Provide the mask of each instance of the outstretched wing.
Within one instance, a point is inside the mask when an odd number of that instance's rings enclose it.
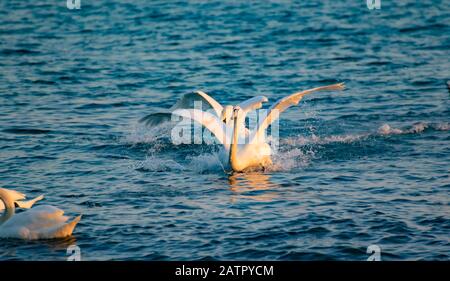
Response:
[[[263,103],[268,101],[267,97],[263,96],[256,96],[238,104],[238,105],[243,111],[243,112],[247,113],[251,111],[256,110],[261,108]]]
[[[259,124],[259,128],[255,132],[251,139],[254,141],[257,137],[259,141],[264,135],[265,131],[272,122],[278,119],[280,113],[284,112],[288,108],[299,103],[302,98],[306,95],[317,91],[332,90],[343,90],[345,87],[344,82],[336,84],[314,88],[295,93],[280,100],[271,107],[269,112],[263,121]]]
[[[28,209],[30,209],[36,202],[41,200],[44,199],[44,196],[42,195],[39,196],[34,198],[34,199],[26,201],[17,201],[15,202],[19,208]],[[0,208],[1,210],[1,205]]]
[[[218,117],[211,113],[202,111],[197,109],[178,109],[173,112],[173,115],[181,116],[181,117],[190,119],[201,124],[202,125],[215,135],[214,136],[218,139],[221,144],[226,144],[229,137],[227,134],[228,130],[226,124],[219,119]]]
[[[181,109],[191,109],[195,108],[195,102],[201,102],[202,107],[201,109],[205,111],[212,108],[215,112],[217,116],[221,115],[223,108],[216,100],[204,92],[202,91],[197,91],[183,95],[181,99],[175,104],[167,110],[162,111],[150,114],[146,116],[138,121],[150,126],[155,126],[160,124],[171,120],[171,115],[174,110]]]
[[[189,109],[194,108],[194,102],[202,102],[203,105],[201,109],[205,111],[210,109],[213,108],[217,116],[220,116],[223,109],[222,105],[221,105],[213,98],[204,92],[202,91],[196,91],[196,92],[185,94],[175,105],[170,108],[171,111],[184,108],[185,109]]]
[[[152,126],[152,127],[167,122],[171,120],[171,113],[169,112],[158,112],[150,114],[149,114],[139,120],[140,123],[144,123],[145,125]]]

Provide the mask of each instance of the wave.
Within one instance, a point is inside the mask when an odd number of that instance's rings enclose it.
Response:
[[[2,132],[13,134],[21,134],[25,135],[29,134],[32,135],[45,134],[52,133],[52,131],[50,130],[44,129],[26,128],[10,128],[2,130]]]
[[[303,146],[312,144],[316,144],[345,143],[350,143],[363,140],[369,137],[374,137],[394,135],[411,134],[418,134],[423,132],[428,129],[439,131],[450,131],[450,123],[448,122],[435,123],[421,122],[417,122],[410,126],[407,126],[403,128],[399,128],[393,127],[386,123],[382,125],[374,132],[356,134],[344,135],[318,136],[314,134],[308,137],[301,136],[295,137],[289,137],[281,140],[280,143],[285,145],[296,146]]]
[[[403,129],[399,128],[393,128],[388,124],[384,124],[378,128],[378,134],[383,135],[388,135],[409,134],[415,134],[424,132],[427,129],[432,129],[438,131],[446,131],[450,130],[450,123],[447,122],[437,123],[418,122],[409,127]]]

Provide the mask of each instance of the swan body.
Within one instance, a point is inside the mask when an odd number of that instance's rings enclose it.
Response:
[[[0,188],[0,201],[2,201],[5,207],[5,212],[0,218],[0,238],[16,238],[28,240],[59,238],[63,238],[71,235],[74,229],[81,218],[81,216],[77,217],[68,223],[69,218],[64,215],[64,211],[55,207],[46,205],[42,206],[38,206],[15,215],[15,203],[20,193],[8,189]],[[23,199],[23,195],[18,198]]]
[[[297,105],[304,96],[317,91],[330,90],[344,90],[344,82],[332,85],[319,87],[295,93],[286,97],[281,99],[270,108],[268,113],[253,131],[245,127],[245,119],[246,115],[249,111],[258,109],[262,107],[262,103],[268,100],[264,97],[256,97],[245,102],[245,108],[241,108],[239,105],[234,107],[231,116],[227,113],[225,114],[229,121],[224,121],[220,119],[214,114],[196,109],[175,109],[172,114],[191,119],[201,124],[209,130],[218,140],[223,146],[222,159],[224,166],[228,167],[235,172],[241,172],[253,167],[268,167],[272,162],[271,160],[272,150],[265,137],[266,130],[270,124],[279,118],[279,114],[294,105]]]

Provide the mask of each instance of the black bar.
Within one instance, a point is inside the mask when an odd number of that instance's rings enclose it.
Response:
[[[59,280],[72,279],[83,280],[90,276],[102,276],[102,281],[107,275],[112,278],[131,281],[130,276],[140,276],[140,280],[154,280],[149,277],[158,277],[162,280],[283,280],[291,279],[304,280],[306,276],[315,277],[321,277],[325,276],[334,278],[338,277],[362,280],[370,278],[383,278],[392,277],[391,273],[401,274],[403,280],[407,277],[422,277],[429,278],[434,275],[444,277],[450,268],[450,262],[322,262],[296,262],[292,261],[280,262],[211,261],[187,262],[176,261],[172,262],[155,261],[149,262],[141,261],[129,262],[27,262],[5,261],[0,263],[0,271],[3,276],[20,274],[21,279],[30,273],[30,278],[43,277],[54,277]],[[207,276],[203,273],[208,269]],[[183,275],[176,274],[183,273]]]

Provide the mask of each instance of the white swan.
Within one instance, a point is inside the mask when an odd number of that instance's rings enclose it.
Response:
[[[45,197],[42,195],[38,196],[31,200],[25,201],[21,200],[24,199],[26,196],[24,194],[13,190],[9,190],[12,197],[14,201],[15,206],[19,208],[28,209],[32,207],[36,202],[41,200]],[[3,201],[0,200],[0,211],[4,210],[5,208]]]
[[[213,114],[196,109],[177,109],[172,113],[185,118],[189,118],[201,124],[214,134],[215,136],[223,146],[222,160],[226,166],[229,166],[233,171],[240,172],[253,167],[266,167],[272,163],[271,158],[272,150],[265,137],[266,130],[272,122],[278,119],[280,113],[293,105],[297,105],[304,96],[317,91],[328,90],[344,90],[344,82],[332,85],[315,88],[295,93],[280,100],[271,107],[268,113],[263,120],[255,130],[249,132],[249,134],[242,134],[242,127],[244,126],[246,111],[239,106],[234,107],[231,119],[235,122],[224,122],[218,118]],[[251,108],[256,109],[261,108],[263,100],[253,102]]]
[[[231,119],[233,109],[232,105],[221,106],[214,98],[202,91],[197,91],[195,92],[186,94],[174,105],[168,109],[162,110],[158,112],[150,114],[140,119],[139,122],[144,123],[151,126],[155,126],[171,120],[172,112],[179,109],[194,109],[194,103],[199,101],[201,102],[203,111],[212,110],[215,116],[219,117],[223,122],[228,123]],[[268,102],[267,98],[263,96],[257,96],[240,103],[238,106],[246,113],[259,108],[258,106],[263,102]],[[243,130],[247,133],[249,131]]]
[[[81,216],[77,217],[68,223],[68,217],[63,215],[64,211],[52,206],[38,206],[15,215],[15,201],[24,199],[24,196],[20,196],[20,193],[8,189],[0,188],[0,201],[2,201],[5,207],[5,212],[0,218],[0,238],[18,238],[28,240],[59,238],[67,237],[71,235],[75,227],[80,220]]]

